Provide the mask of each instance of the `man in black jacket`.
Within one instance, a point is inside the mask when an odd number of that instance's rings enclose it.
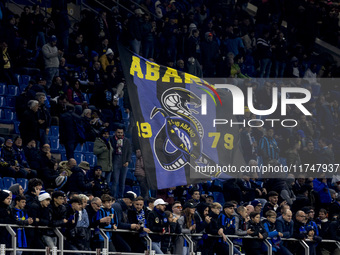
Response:
[[[52,195],[52,202],[49,207],[50,212],[51,216],[51,221],[50,225],[53,227],[63,227],[68,222],[66,218],[66,208],[64,204],[65,198],[65,193],[61,191],[54,191]]]
[[[94,181],[90,182],[86,175],[86,172],[90,170],[90,166],[88,162],[84,161],[82,161],[77,168],[77,166],[76,166],[71,169],[72,173],[70,177],[68,182],[69,186],[69,191],[71,192],[75,192],[83,194],[87,194],[87,193],[91,192],[93,185],[94,187]]]
[[[156,250],[156,254],[164,254],[161,250],[161,243],[164,234],[169,225],[168,219],[167,218],[165,214],[166,205],[168,205],[169,204],[162,199],[157,199],[154,203],[154,207],[153,211],[150,212],[148,216],[147,223],[148,228],[153,232],[157,233],[159,234],[150,234],[150,238],[152,239],[152,250]]]
[[[118,221],[118,229],[138,230],[140,229],[140,225],[136,224],[132,224],[128,222],[128,211],[131,206],[132,206],[132,202],[134,199],[134,195],[131,193],[125,193],[123,198],[122,199],[118,199],[112,206],[112,207],[115,211]],[[117,250],[117,251],[130,252],[131,250],[130,246],[125,242],[122,236],[126,236],[121,234],[116,234],[114,239],[113,237],[113,243]]]
[[[113,148],[113,181],[111,191],[113,197],[118,198],[122,198],[125,186],[125,182],[129,163],[131,159],[131,148],[130,141],[124,135],[124,129],[120,127],[116,129],[115,135],[110,141]],[[117,190],[117,184],[118,186],[118,193]]]
[[[34,222],[33,225],[38,226],[49,226],[51,222],[51,216],[48,208],[50,204],[51,198],[50,194],[46,192],[41,192],[38,197],[38,200],[34,200],[30,207],[29,207],[27,212],[29,217],[33,218]],[[57,243],[57,238],[54,233],[54,231],[50,229],[46,229],[42,230],[37,229],[34,236],[35,248],[45,248],[43,247],[48,246],[51,248],[55,247]]]

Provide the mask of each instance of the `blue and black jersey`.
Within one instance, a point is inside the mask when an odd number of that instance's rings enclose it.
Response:
[[[108,216],[111,216],[111,220],[109,224],[109,225],[104,224],[100,224],[100,227],[102,227],[106,229],[113,229],[114,225],[118,226],[118,219],[115,212],[113,208],[110,209],[102,208],[99,210],[98,210],[96,215],[95,220],[99,221],[99,220]],[[111,242],[112,239],[112,233],[111,231],[107,231],[105,232]],[[100,241],[104,241],[103,237],[101,235],[100,237]]]
[[[14,228],[15,231],[17,236],[17,244],[19,248],[27,248],[27,242],[24,228]],[[17,221],[25,221],[28,219],[28,215],[27,215],[26,211],[15,208],[14,207],[12,212],[13,212],[15,217]],[[18,222],[18,224],[23,225],[27,225],[25,224],[21,224]]]

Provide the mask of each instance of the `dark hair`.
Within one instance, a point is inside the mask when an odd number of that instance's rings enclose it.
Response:
[[[168,218],[172,215],[170,214],[174,214],[170,211],[165,211],[164,213],[167,218]]]
[[[149,198],[148,198],[147,202],[148,204],[153,203],[155,202],[156,198],[151,197]]]
[[[14,201],[15,203],[21,201],[22,200],[26,200],[26,197],[23,195],[17,195],[14,199]]]
[[[251,212],[250,215],[251,220],[252,219],[256,217],[258,215],[260,215],[260,213],[255,212]]]
[[[38,186],[43,186],[43,181],[37,178],[32,178],[34,179],[30,179],[28,183],[28,193],[30,193],[34,191],[36,190],[34,188]]]
[[[319,213],[325,213],[323,214],[327,215],[327,210],[323,208],[322,207],[319,211]]]
[[[78,204],[82,204],[82,199],[80,199],[80,198],[76,196],[77,197],[73,197],[73,198],[69,200],[69,204],[78,203]]]

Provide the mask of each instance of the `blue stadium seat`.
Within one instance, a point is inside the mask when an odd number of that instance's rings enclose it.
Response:
[[[60,144],[59,149],[60,153],[66,153],[66,149],[65,149],[64,145]]]
[[[137,196],[140,196],[141,193],[140,186],[133,186],[132,189],[132,191],[136,193]]]
[[[86,148],[87,152],[92,153],[93,153],[94,143],[95,142],[86,142]]]
[[[3,181],[1,177],[0,178],[0,188],[2,191],[3,187]]]
[[[0,122],[5,124],[9,124],[13,123],[14,114],[13,113],[11,110],[12,109],[0,109]]]
[[[14,85],[8,85],[8,95],[11,96],[18,96],[20,92],[18,86]]]
[[[57,153],[61,152],[58,150],[60,149],[59,140],[58,138],[53,138],[51,139],[50,137],[50,141],[51,151],[53,153]]]
[[[21,92],[22,92],[26,89],[27,85],[24,84],[20,84],[19,87]]]
[[[26,85],[26,87],[31,79],[31,76],[27,75],[21,75],[19,84],[22,85]]]
[[[82,93],[82,94],[89,105],[89,98],[87,94],[86,93]]]
[[[17,178],[17,183],[20,184],[25,191],[26,193],[28,186],[28,179],[24,178]]]
[[[81,144],[83,145],[80,144],[79,143],[75,149],[75,152],[80,153],[85,153],[86,151],[86,144]]]
[[[130,118],[130,117],[129,113],[128,113],[124,111],[122,111],[122,116],[123,120],[129,120]]]
[[[18,121],[14,121],[14,130],[15,134],[20,134],[20,132],[19,128],[20,122]]]
[[[86,154],[85,157],[85,161],[86,161],[91,165],[89,166],[94,167],[97,163],[97,157],[95,155],[91,154]]]
[[[51,135],[55,137],[59,137],[59,126],[51,126],[50,131]]]
[[[66,152],[62,152],[61,155],[61,160],[63,161],[67,161]]]
[[[15,179],[11,177],[3,177],[3,189],[4,189],[8,190],[12,185],[16,183]]]
[[[133,181],[135,178],[133,172],[129,171],[127,173],[126,179],[129,179]]]
[[[0,96],[0,108],[8,107],[7,106],[6,98],[2,96]]]
[[[78,165],[79,164],[81,163],[79,162],[85,161],[84,155],[81,153],[74,153],[74,157]]]
[[[20,74],[14,74],[14,76],[17,80],[18,84],[20,84],[20,80],[21,80]]]
[[[5,84],[0,84],[0,95],[4,96],[7,95],[7,88]]]
[[[8,96],[6,99],[7,101],[7,107],[12,108],[16,107],[15,106],[15,97]]]

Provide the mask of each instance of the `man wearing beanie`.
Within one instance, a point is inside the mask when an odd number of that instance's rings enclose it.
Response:
[[[10,214],[10,210],[9,206],[11,203],[12,198],[10,194],[11,193],[9,193],[5,191],[0,191],[0,224],[15,224],[16,222],[14,217]],[[4,234],[9,232],[3,227],[0,227],[0,232],[3,234],[0,234],[0,243],[6,245],[6,247],[11,247],[11,243],[9,234]]]
[[[49,226],[51,222],[50,223],[50,219],[49,206],[51,201],[51,197],[49,193],[41,191],[38,197],[38,200],[34,200],[30,207],[28,209],[28,216],[34,219],[33,226]],[[53,230],[47,229],[35,229],[34,238],[33,248],[42,249],[47,246],[53,248],[57,243],[57,238]]]
[[[93,178],[94,185],[92,189],[92,193],[94,197],[100,197],[104,194],[109,194],[109,188],[105,178],[102,177],[102,167],[99,165],[98,165],[93,168],[94,175],[93,173],[94,179]]]

